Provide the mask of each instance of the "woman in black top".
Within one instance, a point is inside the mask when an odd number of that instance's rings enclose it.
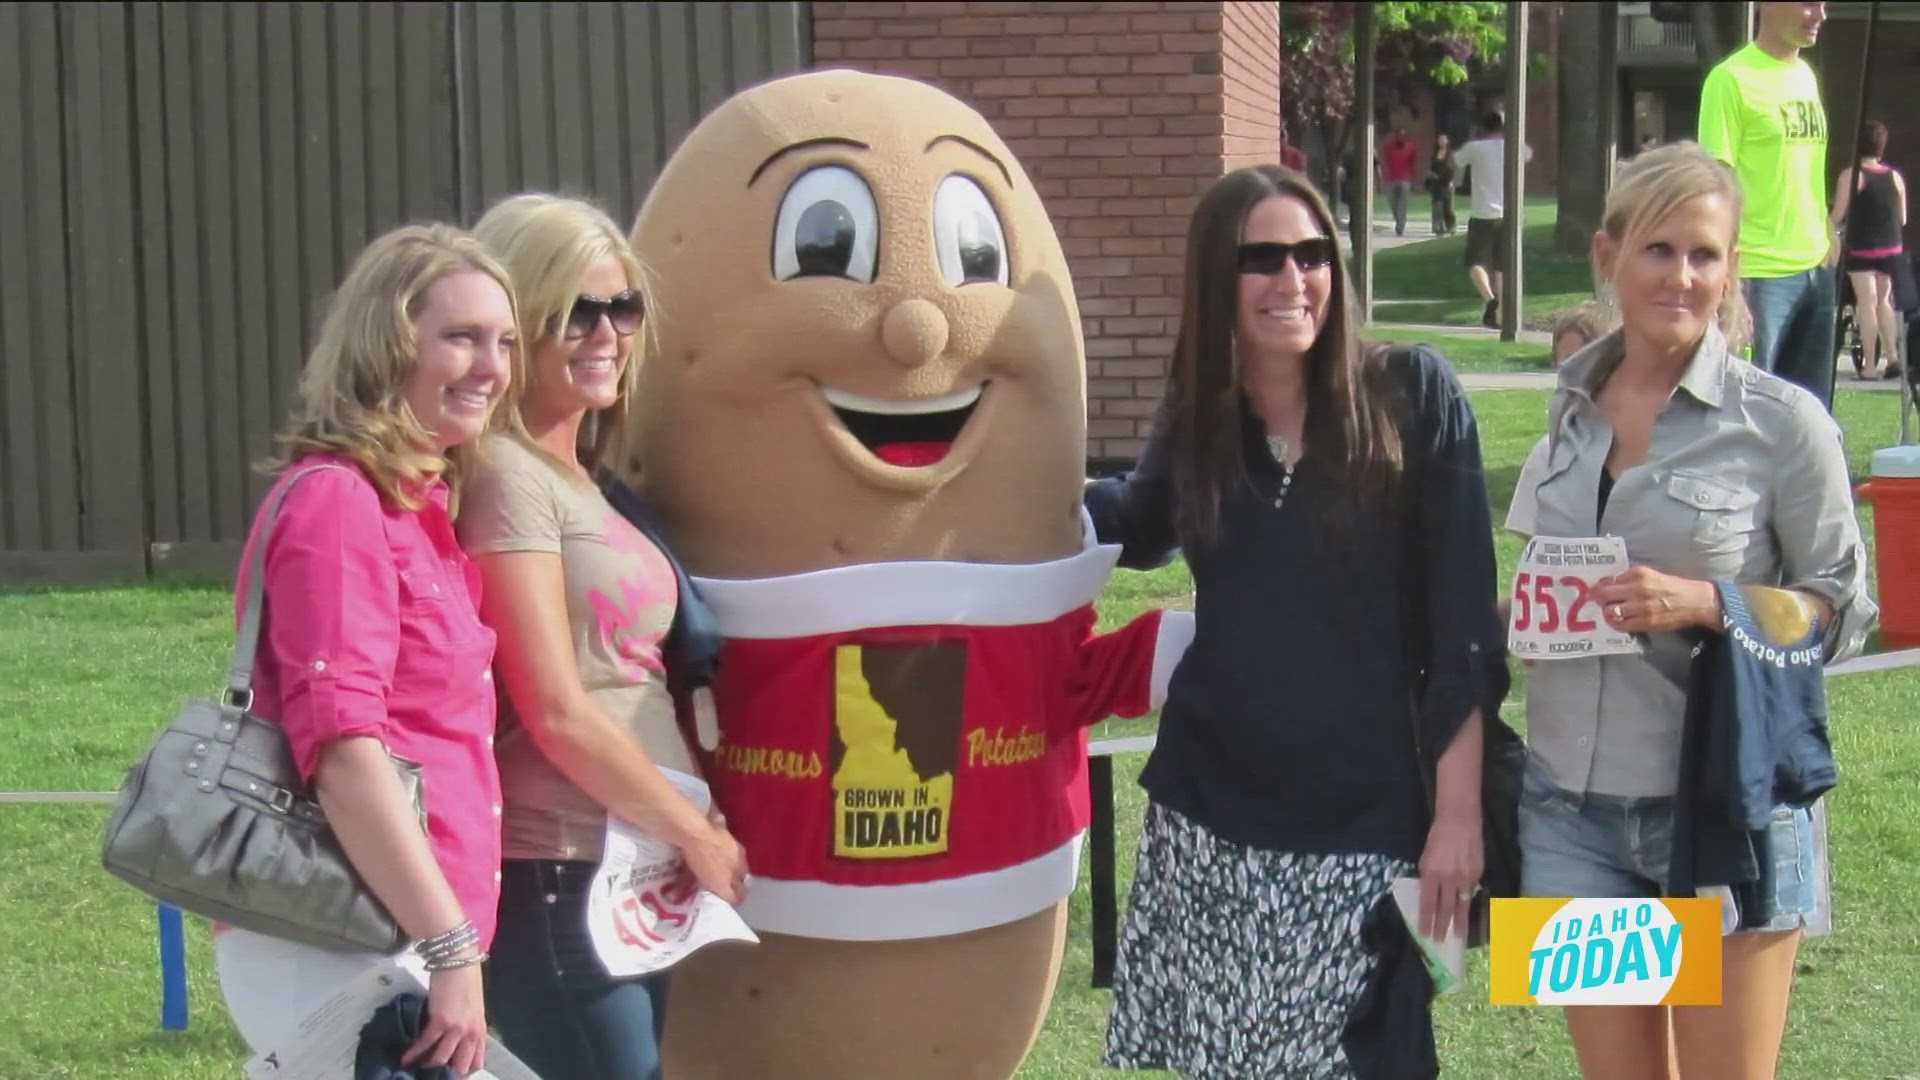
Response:
[[[1432,212],[1432,231],[1435,236],[1450,235],[1455,231],[1456,221],[1453,203],[1456,166],[1452,154],[1449,137],[1445,134],[1438,134],[1425,183],[1431,200]]]
[[[1141,778],[1151,797],[1120,955],[1105,1060],[1117,1068],[1169,1068],[1190,1077],[1340,1076],[1409,1078],[1436,1075],[1429,1008],[1433,989],[1388,895],[1393,878],[1419,873],[1429,930],[1463,924],[1482,863],[1479,789],[1483,710],[1496,709],[1506,683],[1489,514],[1473,412],[1443,359],[1428,349],[1367,350],[1359,339],[1331,211],[1302,176],[1270,165],[1228,174],[1201,199],[1190,225],[1182,318],[1165,401],[1134,473],[1089,485],[1085,498],[1101,541],[1123,543],[1122,565],[1149,568],[1184,550],[1196,584],[1196,638],[1173,674],[1156,747]],[[1437,813],[1429,810],[1422,773],[1437,762]]]
[[[1903,282],[1908,272],[1902,234],[1906,221],[1906,194],[1903,176],[1882,161],[1888,137],[1886,126],[1875,119],[1862,125],[1858,167],[1843,169],[1836,181],[1836,199],[1831,216],[1836,229],[1844,228],[1844,268],[1852,288],[1863,356],[1856,373],[1863,378],[1880,378],[1882,373],[1866,374],[1876,368],[1876,343],[1888,358],[1883,374],[1891,378],[1902,371],[1896,351],[1900,331],[1894,300],[1896,282]]]

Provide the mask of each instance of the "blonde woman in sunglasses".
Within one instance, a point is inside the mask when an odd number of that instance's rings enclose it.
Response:
[[[473,475],[457,529],[484,580],[483,618],[499,635],[498,669],[503,690],[497,746],[504,805],[500,932],[487,978],[489,1009],[507,1047],[543,1076],[647,1080],[660,1076],[658,1044],[665,1018],[666,976],[608,977],[589,938],[585,909],[609,814],[677,847],[698,884],[733,903],[742,899],[746,868],[742,846],[674,786],[665,770],[699,774],[669,693],[663,646],[681,600],[671,556],[612,508],[594,480],[618,451],[644,337],[643,270],[620,231],[601,210],[580,201],[531,193],[508,199],[487,212],[474,230],[512,277],[529,344],[526,391],[510,431],[488,441],[486,464]]]

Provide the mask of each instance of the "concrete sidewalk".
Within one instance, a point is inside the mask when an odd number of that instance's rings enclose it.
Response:
[[[1478,372],[1464,371],[1459,373],[1462,382],[1470,389],[1551,389],[1557,382],[1553,372]],[[1389,338],[1398,330],[1465,339],[1497,339],[1499,331],[1476,327],[1380,321],[1376,320],[1371,328],[1372,336]],[[1861,380],[1854,376],[1850,361],[1843,356],[1836,359],[1835,392],[1850,390],[1884,393],[1898,393],[1903,383],[1902,379]],[[1551,336],[1545,331],[1522,330],[1517,338],[1522,343],[1551,349]]]
[[[1378,332],[1388,333],[1401,330],[1463,338],[1498,339],[1500,331],[1476,326],[1472,327],[1453,325],[1429,324],[1383,320],[1376,318],[1372,327]],[[1518,342],[1551,348],[1551,336],[1547,331],[1522,329],[1518,334]]]

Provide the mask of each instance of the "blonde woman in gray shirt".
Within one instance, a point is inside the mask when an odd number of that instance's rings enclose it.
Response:
[[[1597,280],[1618,304],[1622,326],[1571,357],[1559,373],[1547,464],[1532,492],[1536,509],[1517,531],[1540,536],[1621,536],[1631,567],[1591,593],[1609,626],[1641,636],[1643,654],[1553,660],[1532,665],[1527,704],[1531,764],[1520,811],[1524,892],[1540,896],[1605,897],[1662,896],[1669,861],[1691,648],[1685,634],[1722,629],[1716,580],[1785,588],[1824,629],[1828,662],[1857,652],[1877,613],[1865,589],[1865,553],[1854,514],[1840,430],[1812,394],[1737,359],[1728,345],[1744,336],[1746,319],[1736,271],[1740,194],[1733,174],[1690,142],[1649,150],[1623,168],[1592,246]],[[1586,1078],[1684,1079],[1773,1077],[1802,930],[1821,928],[1828,917],[1822,817],[1783,805],[1770,827],[1777,883],[1768,911],[1740,913],[1744,929],[1725,938],[1723,1004],[1716,1007],[1592,1006],[1567,1008],[1568,1025]]]

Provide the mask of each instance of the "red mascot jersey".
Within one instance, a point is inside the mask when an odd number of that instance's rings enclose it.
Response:
[[[1089,819],[1085,728],[1109,716],[1140,717],[1155,707],[1192,631],[1190,614],[1153,612],[1108,635],[1096,635],[1093,602],[1118,559],[1118,548],[1089,546],[1076,556],[1050,563],[1013,565],[937,562],[868,563],[767,580],[696,579],[728,639],[714,691],[722,740],[700,763],[731,829],[747,850],[752,879],[742,914],[755,929],[811,937],[862,941],[930,937],[998,925],[1045,909],[1070,893],[1077,875],[1079,843]]]

